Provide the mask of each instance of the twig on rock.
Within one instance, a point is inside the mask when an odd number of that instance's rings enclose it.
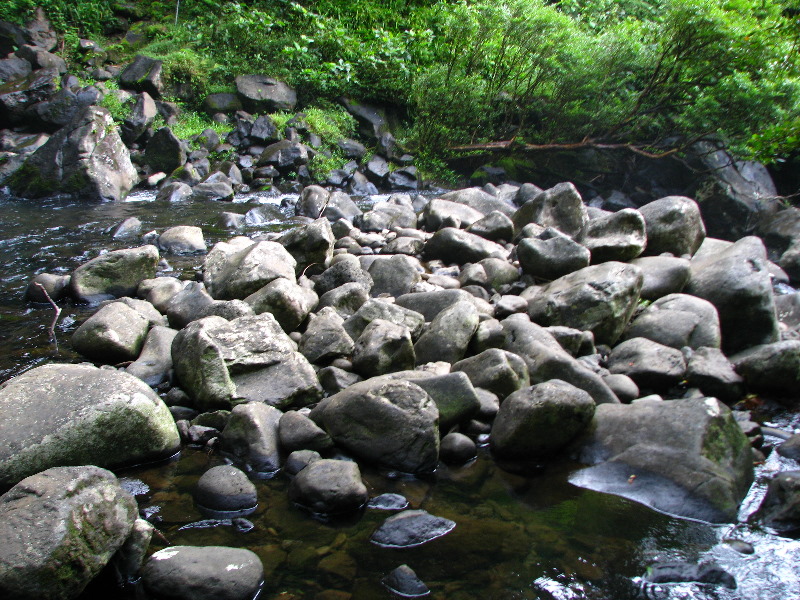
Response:
[[[36,282],[35,284],[41,291],[54,310],[54,317],[48,329],[49,338],[54,343],[56,352],[58,352],[58,344],[55,332],[55,327],[59,318],[61,313],[61,309],[52,299],[47,291],[41,283]]]

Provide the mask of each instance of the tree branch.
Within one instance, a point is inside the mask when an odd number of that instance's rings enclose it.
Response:
[[[36,282],[35,284],[41,291],[54,310],[54,317],[48,329],[49,338],[54,343],[56,352],[58,352],[58,344],[55,332],[55,327],[61,313],[61,308],[57,306],[41,283]]]

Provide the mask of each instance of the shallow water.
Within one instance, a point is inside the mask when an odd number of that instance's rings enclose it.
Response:
[[[758,600],[800,598],[800,544],[742,524],[717,526],[673,518],[620,498],[576,488],[566,481],[575,464],[552,465],[544,472],[527,478],[498,469],[484,449],[475,462],[456,469],[443,467],[426,480],[366,469],[363,474],[372,497],[388,491],[405,495],[411,506],[457,522],[453,532],[422,546],[405,550],[378,548],[368,538],[391,512],[369,509],[348,521],[324,523],[291,505],[287,499],[288,477],[257,481],[259,507],[246,518],[255,525],[250,531],[221,520],[213,528],[192,501],[191,491],[199,475],[224,459],[196,448],[185,448],[178,458],[166,464],[136,468],[120,474],[125,486],[135,493],[141,509],[160,531],[150,551],[174,544],[241,546],[256,552],[265,564],[266,582],[261,598],[302,599],[345,597],[329,592],[338,589],[358,600],[391,598],[380,582],[389,571],[404,563],[412,567],[437,599],[634,599]],[[128,216],[138,216],[147,231],[180,224],[201,226],[209,244],[232,235],[214,226],[220,211],[243,212],[258,202],[279,203],[279,197],[255,196],[243,200],[249,205],[212,203],[160,204],[144,193],[125,203],[94,205],[56,200],[25,202],[0,197],[0,261],[4,271],[0,287],[0,382],[46,361],[80,361],[69,347],[69,335],[92,310],[66,303],[57,329],[58,351],[48,339],[47,330],[53,315],[51,307],[27,305],[21,298],[30,276],[43,271],[65,274],[102,251],[136,245],[111,239],[108,230]],[[648,586],[637,579],[653,561],[713,559],[732,573],[740,585],[736,591],[691,584]],[[743,506],[742,520],[758,506],[765,481],[775,470],[799,467],[774,455],[758,471],[759,483]],[[168,258],[172,267],[161,275],[195,278],[200,260]],[[85,593],[83,599],[135,597],[99,583]],[[739,538],[756,546],[754,555],[739,554],[721,540]],[[777,412],[771,423],[784,428],[800,427],[797,416]],[[261,230],[286,227],[274,222]]]

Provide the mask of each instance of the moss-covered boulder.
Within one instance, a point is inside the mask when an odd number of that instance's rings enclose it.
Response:
[[[177,451],[180,439],[173,419],[165,404],[145,383],[129,374],[85,365],[52,364],[35,368],[4,383],[0,388],[0,437],[4,442],[0,447],[0,489],[12,486],[25,477],[55,466],[92,464],[101,467],[114,468],[168,457]]]
[[[18,600],[67,600],[78,597],[92,578],[98,574],[129,536],[137,516],[137,505],[132,495],[121,488],[117,479],[110,471],[93,466],[55,467],[26,478],[0,498],[0,537],[3,541],[0,551],[0,597]]]
[[[156,246],[146,245],[141,247],[107,252],[83,264],[73,272],[70,282],[70,293],[77,301],[92,303],[124,296],[135,296],[139,284],[144,280],[154,278],[160,256]]]

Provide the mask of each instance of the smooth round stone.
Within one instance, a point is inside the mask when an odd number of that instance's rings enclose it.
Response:
[[[321,459],[319,452],[312,450],[296,450],[298,451],[291,452],[284,465],[284,471],[291,475],[296,475],[311,463]]]
[[[371,499],[367,504],[367,508],[379,510],[402,510],[408,507],[409,503],[405,497],[399,494],[391,493],[385,493]]]
[[[197,503],[201,507],[215,511],[227,512],[253,511],[257,504],[257,492],[255,487],[244,472],[237,468],[229,465],[220,465],[212,468],[202,475],[197,484],[194,495]]]
[[[382,581],[383,585],[393,593],[406,598],[416,598],[426,596],[431,593],[429,588],[419,579],[414,571],[408,565],[404,564],[391,571]]]
[[[440,458],[447,464],[457,465],[466,463],[476,457],[477,453],[477,447],[474,441],[467,436],[460,433],[454,432],[448,434],[442,439],[440,449]]]
[[[457,525],[454,521],[441,517],[434,516],[423,510],[406,510],[400,513],[390,516],[370,537],[371,542],[381,547],[398,548],[407,548],[421,545],[443,536],[450,532]]]

